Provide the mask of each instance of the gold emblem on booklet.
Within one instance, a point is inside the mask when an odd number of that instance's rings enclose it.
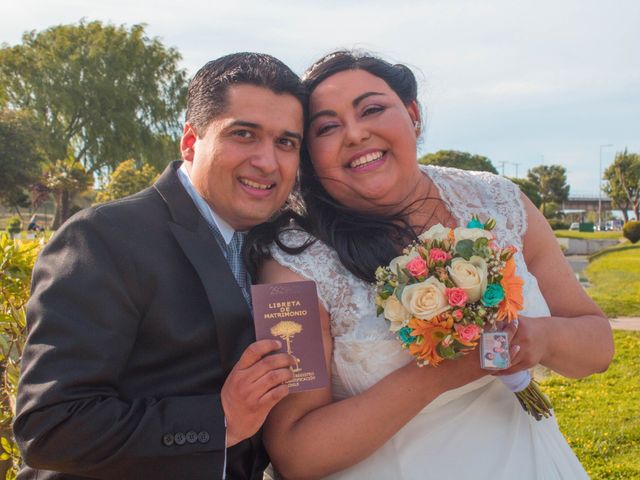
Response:
[[[315,282],[308,281],[260,285],[252,285],[252,299],[254,314],[254,322],[257,339],[277,338],[283,341],[283,349],[295,359],[295,366],[291,367],[294,377],[288,384],[291,392],[298,392],[328,386],[328,378],[323,347],[316,287]]]

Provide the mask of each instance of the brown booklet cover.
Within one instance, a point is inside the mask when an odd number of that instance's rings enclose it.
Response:
[[[280,339],[283,345],[282,351],[291,354],[296,360],[296,365],[291,367],[295,377],[288,384],[292,393],[326,387],[329,382],[325,363],[316,286],[312,280],[286,283],[255,285],[251,286],[256,339]]]

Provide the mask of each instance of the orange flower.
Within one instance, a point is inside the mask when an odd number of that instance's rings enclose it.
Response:
[[[523,309],[524,303],[522,290],[524,282],[521,277],[517,276],[515,272],[515,261],[513,257],[506,262],[505,267],[501,273],[503,277],[500,283],[504,290],[505,294],[505,299],[501,304],[498,311],[498,320],[502,320],[506,319],[510,322],[517,318],[518,312]]]
[[[436,366],[444,359],[436,352],[436,347],[445,337],[451,333],[451,328],[450,324],[454,323],[452,317],[444,314],[429,321],[413,318],[409,321],[408,326],[412,329],[411,336],[420,336],[420,340],[409,345],[409,350],[412,355],[430,365]]]

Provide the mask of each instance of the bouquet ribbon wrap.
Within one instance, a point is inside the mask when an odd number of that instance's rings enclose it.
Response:
[[[524,370],[513,374],[499,376],[500,380],[504,383],[507,388],[514,393],[517,393],[522,391],[529,385],[532,380],[532,378],[528,370]]]

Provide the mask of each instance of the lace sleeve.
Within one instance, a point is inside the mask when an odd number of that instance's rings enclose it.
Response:
[[[466,225],[473,215],[477,215],[481,220],[492,216],[496,221],[494,232],[499,243],[505,245],[510,244],[522,251],[522,239],[526,231],[527,223],[526,214],[519,188],[514,183],[503,177],[486,172],[474,172],[444,167],[428,166],[422,166],[423,170],[435,183],[443,199],[454,216],[461,225]]]

